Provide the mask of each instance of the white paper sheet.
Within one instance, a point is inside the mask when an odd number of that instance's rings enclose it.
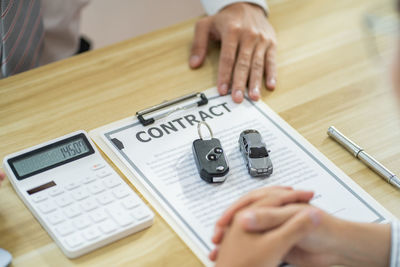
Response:
[[[119,158],[117,165],[123,164],[122,169],[128,169],[133,176],[124,172],[136,187],[144,191],[142,193],[206,265],[209,264],[205,257],[212,248],[211,238],[214,224],[225,209],[241,196],[256,188],[273,185],[290,185],[297,189],[313,190],[316,194],[311,203],[330,213],[348,220],[370,222],[383,222],[393,216],[388,212],[318,151],[262,102],[255,103],[246,99],[242,104],[238,105],[232,102],[230,96],[220,97],[214,88],[205,92],[210,102],[204,106],[174,113],[148,126],[144,127],[134,118],[128,120],[121,125],[103,130],[100,135],[107,146],[113,151],[114,155],[109,155],[112,160],[115,155]],[[198,139],[197,124],[193,119],[206,121],[212,127],[215,137],[220,139],[229,162],[230,170],[225,182],[221,184],[208,184],[199,177],[193,157],[191,148],[193,140]],[[255,129],[259,131],[271,152],[270,156],[274,167],[274,173],[267,179],[252,178],[248,173],[239,150],[238,139],[241,132],[247,129]],[[122,142],[124,149],[118,149],[111,140],[115,138]]]

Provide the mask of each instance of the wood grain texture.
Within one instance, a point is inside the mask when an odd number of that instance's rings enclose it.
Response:
[[[400,122],[398,104],[389,84],[385,58],[390,58],[394,46],[392,25],[397,23],[391,0],[302,0],[270,0],[271,20],[276,29],[279,42],[278,87],[275,92],[262,91],[262,99],[355,181],[395,215],[400,218],[400,193],[355,159],[326,135],[327,126],[334,125],[362,146],[395,173],[400,173]],[[204,66],[198,70],[190,70],[187,64],[195,19],[175,26],[17,75],[0,81],[0,159],[10,153],[80,129],[89,130],[132,115],[138,110],[181,95],[215,86],[219,51],[217,44],[212,44]],[[74,260],[67,259],[27,209],[6,180],[0,189],[0,246],[10,251],[14,257],[14,266],[68,266],[72,265],[123,266],[201,266],[200,262],[162,219],[158,215],[152,227]],[[366,30],[365,23],[367,17],[373,17],[377,26],[375,30]]]

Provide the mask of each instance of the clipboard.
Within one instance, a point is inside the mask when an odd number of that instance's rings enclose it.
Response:
[[[204,112],[216,106],[224,103],[231,112],[209,119],[214,128],[224,128],[216,133],[221,140],[226,151],[229,142],[227,155],[232,167],[226,182],[221,185],[206,188],[201,183],[193,164],[194,172],[184,179],[190,180],[197,186],[202,197],[220,197],[224,191],[233,188],[233,184],[237,183],[238,192],[234,192],[232,196],[238,197],[255,188],[277,184],[288,185],[295,182],[294,188],[305,189],[314,189],[317,193],[316,205],[333,213],[343,213],[343,217],[350,216],[358,217],[366,221],[385,222],[394,217],[339,169],[265,104],[261,102],[255,103],[247,99],[240,105],[234,104],[229,96],[219,96],[215,87],[203,92],[181,97],[137,112],[137,116],[128,118],[94,130],[90,132],[90,136],[100,148],[114,163],[134,186],[192,250],[205,265],[212,266],[207,256],[212,247],[208,235],[211,222],[204,227],[181,209],[182,204],[174,198],[173,192],[164,188],[160,181],[161,175],[150,169],[170,159],[174,163],[174,158],[179,156],[171,154],[154,161],[152,167],[145,167],[151,160],[152,151],[146,151],[147,155],[136,155],[150,144],[152,150],[168,151],[168,146],[175,148],[174,141],[181,151],[191,151],[190,145],[186,147],[194,137],[195,127],[189,127],[189,123],[179,131],[142,143],[135,139],[135,133],[159,127],[174,118],[183,117],[190,112]],[[268,130],[279,139],[271,148],[271,155],[275,171],[270,180],[255,180],[245,176],[245,167],[238,153],[235,139],[243,128],[258,125],[257,121],[266,125],[259,125],[267,143],[271,140]],[[308,160],[306,162],[320,174],[320,180],[302,181],[293,174],[293,179],[280,180],[279,171],[286,171],[284,164],[281,147],[285,145]],[[182,165],[177,161],[168,170],[181,169],[190,169],[190,162]],[[213,221],[220,213],[225,209],[219,206],[220,210],[213,212]],[[220,106],[220,110],[214,110],[214,114],[220,114],[224,108]],[[229,127],[231,136],[223,136]],[[214,195],[210,196],[203,193],[211,190]],[[317,184],[322,179],[326,179],[326,184]],[[229,201],[224,207],[229,206],[233,201],[233,197]],[[345,203],[338,203],[337,198],[342,198]],[[146,158],[150,158],[145,163],[140,161]],[[347,202],[351,207],[346,211]],[[335,194],[331,195],[331,190],[336,190]],[[183,187],[176,190],[187,190]],[[222,121],[222,116],[228,116]],[[221,205],[216,202],[214,206]]]
[[[194,93],[183,96],[172,100],[166,101],[162,103],[140,111],[136,112],[136,116],[143,126],[147,126],[155,122],[155,120],[163,118],[170,115],[175,112],[192,108],[192,107],[201,106],[208,104],[208,100],[204,93],[198,93]],[[143,116],[151,114],[156,113],[167,108],[172,108],[170,111],[162,114],[158,114],[147,119]]]

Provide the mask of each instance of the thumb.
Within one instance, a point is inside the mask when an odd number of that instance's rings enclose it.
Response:
[[[308,208],[298,213],[281,226],[271,233],[274,237],[277,242],[277,247],[282,258],[288,251],[305,237],[312,231],[321,223],[322,215],[321,211],[316,208]],[[271,235],[267,242],[271,242]]]
[[[209,35],[211,24],[211,19],[210,17],[206,17],[201,19],[197,22],[195,30],[195,34],[192,46],[190,59],[189,60],[189,64],[191,68],[196,68],[201,66],[204,61],[206,54],[208,45]]]

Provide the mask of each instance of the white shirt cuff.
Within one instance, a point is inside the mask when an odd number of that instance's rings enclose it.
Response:
[[[231,4],[241,2],[245,2],[254,4],[258,5],[264,9],[267,14],[268,12],[268,7],[265,0],[201,0],[205,10],[208,15],[213,15],[215,14],[225,7]]]
[[[390,267],[400,267],[400,222],[398,221],[393,221],[391,224],[391,246],[390,263]]]

